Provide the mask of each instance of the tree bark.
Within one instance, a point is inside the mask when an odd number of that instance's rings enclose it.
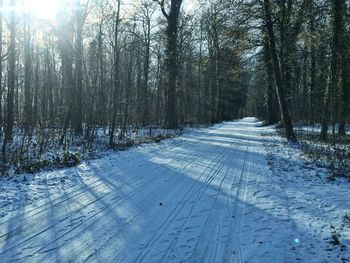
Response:
[[[113,52],[114,52],[113,84],[112,87],[112,100],[111,102],[112,110],[110,126],[109,135],[109,144],[112,148],[114,144],[114,135],[116,127],[116,123],[118,108],[118,99],[119,77],[119,61],[120,57],[119,50],[119,34],[120,12],[120,4],[121,6],[120,0],[118,0],[116,17],[115,18],[114,42]]]
[[[264,42],[264,61],[266,73],[266,80],[267,84],[266,91],[266,96],[267,116],[267,120],[268,124],[274,124],[278,122],[278,106],[276,106],[277,102],[277,99],[275,95],[276,91],[273,74],[273,61],[272,63],[270,48],[268,36],[266,36]]]
[[[142,122],[143,126],[148,125],[150,120],[149,119],[149,112],[148,93],[149,77],[150,59],[150,55],[151,35],[151,23],[150,18],[148,15],[145,19],[144,23],[146,24],[145,27],[145,41],[146,39],[145,52],[144,72],[143,97],[143,113]]]
[[[314,41],[312,41],[311,44],[311,51],[310,49],[311,55],[311,59],[310,78],[310,82],[308,92],[309,117],[309,124],[314,125],[315,121],[315,96],[316,90],[315,92],[316,84],[316,49]],[[312,0],[310,11],[310,30],[313,35],[315,32],[315,20],[313,12],[314,10],[314,5]]]
[[[31,136],[32,117],[32,93],[31,89],[32,81],[32,71],[31,48],[31,30],[30,19],[28,15],[26,15],[25,22],[24,40],[25,46],[25,66],[24,64],[25,70],[25,81],[24,86],[25,92],[24,90],[25,96],[24,115],[24,125],[25,133],[30,136]]]
[[[3,72],[3,57],[2,59],[3,51],[3,12],[0,12],[0,134],[1,132],[0,137],[2,137],[3,125],[3,106],[2,102],[3,94],[3,84],[2,86],[3,75],[2,70]],[[0,0],[0,10],[4,9],[3,8],[3,0]]]
[[[167,28],[166,32],[167,40],[167,48],[166,52],[167,56],[168,80],[168,91],[167,95],[166,116],[166,127],[170,129],[174,129],[178,128],[177,105],[177,98],[176,93],[177,87],[178,65],[177,66],[178,52],[178,47],[177,43],[178,33],[178,22],[181,4],[183,0],[171,0],[170,10],[169,14],[165,11],[164,4],[164,0],[160,2],[161,6],[161,10],[163,14],[167,20]]]
[[[342,136],[346,135],[346,122],[349,115],[349,108],[350,110],[349,104],[350,98],[349,100],[350,95],[349,84],[349,76],[348,72],[349,68],[349,48],[348,44],[349,39],[348,34],[349,34],[346,29],[346,10],[347,6],[346,5],[345,0],[337,0],[337,5],[339,5],[338,10],[336,10],[338,16],[340,21],[338,26],[340,31],[339,34],[339,45],[338,49],[340,54],[339,55],[340,79],[341,77],[340,84],[340,89],[339,93],[341,94],[341,105],[342,111],[340,115],[338,134]]]
[[[285,94],[284,86],[282,80],[281,71],[277,53],[275,35],[274,36],[273,25],[271,15],[271,5],[269,0],[264,0],[264,8],[266,23],[269,39],[271,57],[274,65],[275,78],[276,86],[276,90],[280,108],[281,113],[283,120],[287,140],[291,142],[297,142],[296,137],[293,130],[293,125],[291,119],[286,101]]]
[[[345,0],[333,0],[331,5],[332,9],[332,51],[331,60],[330,81],[327,90],[325,100],[324,108],[324,113],[321,132],[321,139],[326,141],[327,137],[329,119],[329,111],[331,116],[332,130],[332,144],[335,144],[335,132],[336,110],[336,91],[339,83],[342,91],[344,88],[344,81],[340,81],[340,77],[344,77],[346,83],[346,74],[344,70],[344,75],[342,75],[342,72],[344,64],[346,53],[345,45],[344,41],[345,29],[345,12]],[[340,129],[338,132],[341,134],[345,134],[345,123],[342,125],[340,125]]]
[[[82,8],[80,0],[78,0],[76,8],[76,28],[75,51],[75,92],[74,99],[75,97],[74,110],[74,124],[73,122],[75,134],[79,135],[83,133],[83,129],[82,125],[83,119],[83,84],[82,80],[83,76],[82,77],[83,67],[83,52],[82,33],[84,20],[83,15]]]
[[[7,144],[12,141],[13,137],[14,113],[14,103],[15,81],[16,59],[16,49],[15,51],[16,43],[16,22],[15,11],[16,1],[12,0],[10,2],[10,27],[9,25],[10,36],[8,66],[8,83],[7,106],[7,112],[6,125],[5,136],[3,144],[3,155],[6,156],[6,152]]]

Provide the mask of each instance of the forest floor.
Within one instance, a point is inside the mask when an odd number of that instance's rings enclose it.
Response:
[[[180,137],[138,147],[125,151],[112,153],[99,159],[84,162],[76,167],[38,173],[32,177],[22,175],[11,179],[0,178],[0,262],[213,262],[350,262],[350,221],[349,182],[344,178],[327,180],[329,171],[306,158],[298,145],[290,145],[277,135],[272,127],[263,127],[255,118],[246,118],[240,121],[228,122],[202,129],[191,129]]]

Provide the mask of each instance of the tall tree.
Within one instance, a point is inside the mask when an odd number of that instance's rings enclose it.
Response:
[[[141,4],[142,22],[142,26],[143,32],[145,50],[144,55],[143,76],[142,109],[143,114],[142,115],[142,124],[145,125],[149,124],[150,120],[149,97],[148,99],[149,87],[149,80],[150,62],[151,40],[151,20],[153,15],[155,11],[154,7],[151,2],[143,1]]]
[[[182,0],[171,0],[170,5],[170,9],[168,13],[165,9],[164,0],[162,0],[159,2],[163,16],[166,18],[167,22],[166,37],[167,35],[167,47],[166,52],[167,60],[166,60],[168,75],[168,90],[167,94],[166,117],[166,128],[174,129],[178,127],[177,106],[177,98],[176,94],[177,88],[178,66],[177,64],[178,54],[178,45],[177,41],[178,37],[178,24]]]
[[[117,116],[118,108],[118,89],[120,84],[119,75],[120,53],[119,48],[119,38],[120,16],[120,10],[121,2],[122,1],[118,0],[117,6],[117,10],[115,14],[114,35],[114,39],[113,54],[114,58],[113,67],[113,80],[111,96],[112,97],[111,104],[111,115],[109,135],[109,145],[112,146],[114,145],[114,135],[116,127]]]
[[[311,57],[310,75],[310,79],[308,93],[308,97],[309,117],[309,123],[313,125],[315,122],[315,110],[316,80],[316,48],[315,41],[311,41],[310,55]],[[315,19],[314,15],[315,5],[314,1],[311,2],[309,15],[310,23],[310,31],[313,37],[315,34]]]
[[[75,100],[74,106],[74,115],[73,122],[76,135],[77,134],[82,134],[83,130],[82,126],[83,118],[83,76],[83,51],[82,34],[85,17],[84,18],[83,8],[81,4],[80,0],[76,0],[75,8],[76,28],[75,37],[76,35],[75,42],[75,92],[74,96]]]
[[[30,17],[26,14],[25,21],[24,41],[25,49],[24,51],[25,55],[25,65],[24,63],[25,71],[25,81],[24,86],[25,92],[24,90],[25,96],[24,115],[24,127],[26,134],[30,136],[31,135],[32,115],[32,93],[31,89],[32,83],[32,66],[31,43],[31,24]]]
[[[339,17],[338,26],[340,42],[338,47],[340,68],[340,89],[339,93],[341,94],[341,106],[342,110],[340,115],[339,124],[338,134],[344,136],[346,133],[346,122],[349,115],[350,105],[350,90],[349,86],[350,82],[349,80],[350,76],[349,72],[350,66],[349,57],[349,32],[346,28],[347,6],[345,0],[338,0],[337,4],[332,4],[339,6],[334,12],[338,14],[333,14]]]
[[[0,12],[0,131],[1,135],[0,137],[2,137],[3,119],[3,106],[2,102],[3,96],[3,82],[2,84],[3,78],[3,36],[3,12]],[[4,9],[3,8],[3,0],[0,0],[0,10]]]
[[[344,37],[346,35],[345,26],[345,0],[332,0],[331,6],[332,14],[332,39],[331,50],[332,48],[331,60],[330,75],[325,96],[324,113],[321,132],[321,139],[323,140],[327,139],[328,133],[329,117],[331,117],[332,127],[332,142],[335,143],[335,137],[336,105],[336,91],[338,90],[338,86],[341,86],[340,91],[346,94],[346,83],[347,79],[346,72],[346,51]],[[345,128],[346,112],[342,112],[345,116],[342,119],[342,124],[339,131],[340,134],[345,134]],[[347,98],[345,98],[344,108],[346,108],[346,102]],[[340,80],[343,76],[343,81]]]
[[[296,137],[293,130],[293,126],[289,112],[288,107],[286,100],[285,93],[285,88],[283,83],[280,65],[277,52],[276,44],[276,40],[273,27],[272,14],[271,4],[269,0],[264,0],[264,7],[265,21],[269,40],[271,57],[274,67],[274,73],[276,85],[276,88],[279,104],[287,139],[289,141],[294,142],[296,141]]]
[[[270,46],[268,36],[265,36],[264,41],[264,63],[266,74],[266,93],[265,91],[266,96],[267,116],[267,120],[268,124],[274,124],[278,122],[278,104],[276,108],[276,95],[275,97],[276,91],[274,82],[273,71],[273,63],[271,57]]]
[[[73,73],[73,61],[74,53],[73,40],[74,24],[71,17],[64,10],[60,10],[57,17],[58,25],[56,31],[57,40],[60,53],[62,69],[62,78],[63,90],[62,92],[64,97],[65,107],[64,109],[65,111],[63,123],[62,132],[60,140],[60,144],[62,145],[66,137],[68,128],[70,123],[72,119],[72,114],[74,114],[75,94],[75,83]]]
[[[3,144],[3,155],[6,156],[6,148],[8,143],[12,141],[13,136],[14,114],[14,98],[16,78],[15,72],[16,68],[16,16],[15,12],[16,2],[15,0],[10,0],[10,23],[9,27],[10,35],[10,39],[8,55],[8,83],[7,106],[7,112],[6,125],[5,136]]]

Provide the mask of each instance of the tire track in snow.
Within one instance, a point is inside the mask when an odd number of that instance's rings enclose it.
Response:
[[[20,242],[15,244],[11,244],[11,246],[2,251],[1,251],[0,255],[3,255],[15,248],[26,243],[31,240],[61,224],[68,220],[71,216],[76,214],[85,210],[99,201],[108,196],[109,193],[104,195],[101,197],[97,197],[90,202],[86,203],[80,203],[79,208],[70,212],[69,214],[65,214],[64,218],[56,219],[54,224],[52,224],[49,226],[42,228],[38,232],[34,234],[30,234],[30,236],[20,240]],[[33,227],[32,225],[28,225],[23,229],[17,228],[2,236],[4,242],[15,237],[17,235],[22,234],[26,231],[30,231],[32,233]],[[141,180],[145,177],[137,177],[133,179],[122,185],[118,189],[118,192],[129,186],[132,185]],[[131,194],[135,193],[144,186],[151,182],[154,179],[150,178],[146,181],[143,184],[137,187]],[[94,188],[89,188],[80,194],[89,193]],[[39,229],[40,221],[35,221],[35,227]],[[110,198],[111,203],[115,197],[119,197],[119,193]],[[164,168],[158,166],[153,170],[164,169]],[[61,204],[65,203],[69,199],[66,199],[62,201],[59,203]],[[43,220],[47,216],[45,214],[39,218]],[[87,219],[88,220],[100,213],[97,213]],[[170,160],[166,165],[174,162],[174,160]],[[105,208],[108,208],[108,202],[107,204]],[[88,212],[84,214],[89,214]],[[73,218],[71,221],[75,219]]]
[[[110,242],[111,239],[115,238],[116,234],[117,234],[123,230],[119,228],[115,228],[111,231],[109,231],[103,235],[104,241],[98,248],[95,248],[95,251],[91,254],[86,257],[90,258],[94,256],[92,255],[98,253],[104,247],[105,243]],[[78,254],[70,260],[68,261],[71,262],[75,262],[79,260],[83,255],[83,254],[95,245],[96,247],[96,243],[92,243],[87,246],[83,247],[82,248]],[[158,185],[155,190],[156,191],[153,191],[144,198],[143,201],[148,201],[149,198],[153,197],[157,200],[157,196],[153,193],[158,192],[163,189],[161,189]],[[139,212],[134,214],[129,219],[125,221],[125,224],[129,224],[138,216],[142,214],[142,212],[148,207],[142,206],[140,207],[144,207],[144,210],[139,210]],[[184,170],[204,155],[207,153],[200,153],[199,155],[194,158],[181,169]],[[166,183],[171,183],[171,181],[167,181]],[[171,168],[167,168],[167,170],[171,170]],[[172,179],[174,180],[177,178],[173,177]]]
[[[214,175],[220,167],[216,167],[225,156],[222,154],[226,151],[223,149],[210,163],[200,175],[192,184],[191,186],[182,197],[180,202],[176,206],[159,227],[158,232],[154,234],[152,238],[146,243],[142,252],[136,257],[135,262],[139,262],[147,256],[150,252],[149,248],[158,242],[163,235],[172,225],[176,219],[179,214],[183,209],[186,204],[184,201],[189,195],[193,189],[198,183],[199,181],[206,172],[209,171],[209,173],[206,178],[204,182],[208,180],[212,173],[215,168]],[[202,188],[205,184],[203,183],[199,189],[193,194],[197,194]]]
[[[205,180],[203,186],[204,190],[200,189],[194,201],[192,201],[192,204],[189,212],[185,219],[183,221],[182,225],[180,226],[180,230],[178,230],[177,234],[167,249],[168,252],[164,254],[164,255],[161,260],[162,261],[166,261],[171,260],[171,257],[174,257],[174,251],[179,240],[180,240],[182,233],[183,235],[183,230],[185,226],[188,222],[193,213],[194,210],[197,205],[201,200],[203,196],[214,180],[220,173],[225,164],[230,163],[231,158],[232,154],[232,149],[227,157],[218,168],[212,175],[208,175],[207,180]],[[218,188],[216,197],[212,206],[211,209],[214,207],[220,191],[224,180],[225,180],[227,175],[227,170],[221,181]]]
[[[75,226],[68,231],[61,234],[55,239],[48,243],[43,247],[33,252],[31,256],[33,256],[36,254],[43,252],[46,247],[54,243],[58,240],[65,236],[82,225],[83,224],[89,221],[93,218],[98,215],[106,209],[110,209],[115,207],[123,201],[124,201],[130,198],[133,194],[137,193],[139,189],[141,189],[146,185],[147,185],[153,181],[153,178],[150,178],[150,179],[143,183],[143,184],[139,186],[130,193],[125,197],[117,201],[120,201],[114,204],[116,205],[111,206],[108,204],[113,202],[115,197],[119,197],[119,195],[118,194],[114,196],[109,198],[111,202],[105,202],[106,204],[102,209],[93,214],[85,220],[79,224]],[[208,153],[202,152],[200,152],[199,156],[196,157],[198,158],[192,158],[191,162],[190,162],[184,166],[188,166],[201,157]],[[166,166],[170,164],[175,163],[178,161],[173,159],[168,162],[164,164],[162,164]],[[29,241],[31,239],[38,236],[39,235],[35,235],[27,239],[20,244],[20,245],[25,243]],[[52,225],[52,226],[39,232],[41,233],[38,233],[41,234],[45,232],[52,227],[56,226],[57,225]],[[159,169],[165,169],[162,165]],[[87,207],[85,207],[81,209],[85,209]],[[7,249],[6,252],[8,251]]]
[[[236,262],[240,262],[238,263],[244,262],[244,257],[241,246],[240,241],[241,229],[243,214],[243,212],[245,205],[247,193],[246,185],[248,178],[244,180],[243,176],[246,169],[247,156],[248,152],[248,145],[246,148],[244,155],[244,160],[242,168],[240,172],[237,184],[232,184],[230,188],[230,192],[229,196],[231,199],[232,195],[231,192],[234,187],[236,188],[235,200],[233,201],[229,200],[230,206],[230,212],[231,217],[235,217],[238,221],[229,232],[235,234],[232,241],[234,245],[233,252],[231,248],[227,249],[227,251],[232,251],[233,254],[238,256],[237,261],[232,261],[232,257],[230,257],[225,261]],[[243,189],[244,193],[242,198],[240,200],[240,195]],[[231,243],[231,237],[227,243],[229,246]],[[232,227],[233,222],[229,225]],[[235,205],[232,207],[232,203]],[[239,209],[238,206],[242,206]],[[241,204],[238,204],[238,200],[239,202]]]
[[[225,179],[226,179],[232,166],[233,156],[234,151],[236,151],[238,147],[236,147],[230,152],[231,157],[227,166],[226,172],[224,177],[221,182],[214,201],[212,206],[203,226],[200,234],[197,239],[197,241],[188,260],[190,261],[194,261],[194,257],[196,257],[196,250],[198,250],[199,244],[205,240],[204,249],[200,251],[205,251],[210,254],[204,253],[202,258],[198,262],[217,262],[217,255],[219,250],[220,238],[222,238],[223,231],[222,230],[225,220],[227,221],[231,219],[224,217],[228,217],[222,214],[220,218],[215,209],[214,209],[216,205],[218,198],[222,195],[221,191],[223,187]],[[215,236],[215,248],[212,252],[212,239],[207,235]],[[216,219],[219,218],[220,222],[217,226],[216,222],[212,219]],[[209,229],[213,229],[214,235],[212,235],[212,232],[204,232]],[[232,175],[234,181],[236,173]],[[223,212],[221,209],[221,215]],[[230,197],[226,197],[227,199]]]
[[[186,168],[192,164],[193,164],[201,157],[205,155],[212,154],[221,146],[216,146],[215,148],[214,146],[212,151],[208,153],[207,151],[202,151],[202,153],[198,156],[197,157],[192,159],[186,166]],[[112,261],[112,262],[116,261],[115,257]],[[209,168],[206,165],[205,169]],[[173,210],[170,212],[173,213]],[[182,170],[185,171],[185,169]],[[147,245],[148,244],[144,245],[147,246]],[[129,252],[126,253],[129,254]],[[181,174],[180,176],[182,176]],[[161,190],[160,188],[159,190]],[[139,239],[138,241],[140,241]],[[170,215],[169,216],[170,218]]]
[[[89,189],[88,190],[85,184],[84,186],[77,188],[71,189],[71,191],[65,193],[64,197],[61,194],[56,198],[51,199],[50,202],[45,203],[26,211],[26,215],[30,216],[31,218],[36,215],[46,211],[48,207],[52,208],[56,206],[77,196],[87,192]],[[97,187],[105,182],[100,179],[97,179],[89,184],[90,189]],[[16,216],[10,218],[12,222],[13,221],[19,221],[19,219],[23,216],[21,215],[14,215]],[[78,174],[81,174],[81,172],[86,172],[81,169],[82,168],[76,167],[71,169],[77,170]],[[5,224],[8,224],[8,221],[3,221],[5,222],[0,222],[0,227]],[[139,160],[138,162],[132,164],[136,166],[139,165],[142,161]],[[3,235],[5,235],[9,233],[5,233],[0,235],[0,239]],[[151,158],[155,157],[156,155],[155,153]],[[133,158],[136,159],[138,158]],[[74,195],[69,195],[72,194]]]
[[[45,249],[49,246],[55,243],[59,240],[71,233],[75,230],[78,230],[83,224],[87,224],[100,214],[106,210],[113,208],[117,206],[121,203],[129,198],[146,184],[152,181],[151,179],[143,184],[137,187],[132,191],[122,198],[117,200],[115,203],[115,198],[119,197],[118,194],[110,197],[109,200],[104,200],[104,205],[100,209],[96,211],[92,210],[91,209],[92,213],[88,212],[87,214],[90,216],[84,218],[84,221],[77,221],[77,223],[71,223],[60,228],[63,233],[62,233],[57,236],[52,240],[47,243],[34,251],[31,254],[19,259],[24,259],[29,257],[33,257],[37,254],[44,254],[53,250],[59,249],[56,246],[52,249]],[[16,246],[25,244],[32,239],[38,237],[39,235],[44,233],[57,225],[52,225],[42,230],[36,234],[31,236]],[[102,200],[103,198],[108,196],[108,193],[100,198],[95,199],[90,205],[97,202]],[[113,206],[109,205],[113,202]],[[86,207],[81,208],[86,210]],[[69,215],[64,221],[67,219],[68,220]],[[4,253],[8,252],[7,249]],[[88,224],[85,228],[88,228]],[[17,261],[18,259],[13,260]],[[13,249],[14,247],[10,248]]]
[[[92,182],[92,184],[83,186],[70,192],[63,196],[54,199],[50,202],[44,204],[40,206],[26,212],[26,216],[35,222],[35,227],[39,228],[41,224],[43,224],[45,219],[47,215],[43,214],[49,209],[57,209],[57,206],[63,205],[68,201],[72,199],[80,196],[87,193],[91,192],[91,190],[101,191],[103,187],[107,187],[106,186],[104,181],[100,179]],[[0,255],[4,254],[16,247],[25,243],[26,242],[51,229],[69,217],[78,213],[85,209],[96,202],[102,200],[98,196],[94,201],[85,203],[83,202],[80,203],[80,207],[75,210],[71,211],[69,215],[67,215],[63,218],[54,220],[56,223],[48,227],[41,228],[39,232],[31,235],[25,239],[14,245],[1,251]],[[32,233],[33,229],[33,225],[27,224],[29,225],[23,225],[16,227],[8,232],[4,233],[0,235],[0,242],[5,242],[15,237],[20,234],[22,234],[26,231],[30,231]],[[126,182],[117,189],[121,190],[143,179],[143,177],[136,177]],[[182,151],[183,144],[180,143],[173,147],[167,150],[168,153],[172,153],[178,151]],[[23,215],[18,215],[10,219],[15,222],[18,221]],[[143,162],[143,160],[139,160],[137,163],[133,163],[133,166],[137,166]],[[160,166],[156,166],[151,172],[155,170],[162,169]],[[163,165],[168,165],[174,162],[174,160],[171,160]],[[157,156],[156,150],[155,154],[149,158],[150,160]],[[74,168],[74,170],[79,170],[82,168]],[[4,222],[0,224],[0,225],[5,224],[9,222]],[[195,141],[189,143],[194,144],[197,142]],[[148,183],[150,181],[146,181],[144,185]],[[102,198],[106,196],[105,194]]]
[[[192,137],[182,140],[177,150],[166,149],[166,154],[161,154],[167,162],[156,163],[157,167],[170,166],[165,168],[154,169],[159,172],[149,178],[148,174],[133,177],[129,180],[122,181],[115,189],[108,192],[96,202],[98,210],[94,209],[94,203],[64,215],[68,216],[53,226],[59,230],[55,239],[48,239],[43,232],[22,244],[13,246],[12,261],[19,260],[37,262],[49,262],[57,260],[56,255],[64,255],[60,252],[67,252],[62,259],[66,262],[92,261],[97,260],[108,250],[112,251],[112,257],[118,258],[120,251],[113,251],[113,244],[118,244],[121,235],[125,235],[135,221],[145,214],[151,215],[147,222],[152,231],[143,236],[145,229],[128,241],[130,245],[147,242],[138,255],[136,251],[129,247],[121,247],[124,254],[130,253],[128,259],[137,255],[137,262],[150,259],[160,241],[168,233],[175,231],[176,238],[171,239],[166,244],[168,248],[165,254],[156,254],[157,258],[161,257],[165,261],[169,260],[176,252],[182,252],[180,245],[184,234],[184,229],[192,221],[191,217],[202,202],[207,201],[202,197],[209,196],[209,208],[204,211],[204,225],[201,230],[201,235],[210,233],[214,239],[214,245],[208,251],[204,257],[205,261],[214,262],[221,259],[223,251],[219,240],[225,232],[230,234],[235,233],[237,240],[233,240],[236,248],[240,250],[240,262],[244,256],[240,248],[241,230],[233,227],[232,219],[230,225],[235,232],[225,231],[223,226],[226,222],[225,215],[234,213],[242,219],[237,223],[242,226],[244,208],[239,205],[238,200],[246,200],[247,182],[245,169],[248,147],[245,152],[243,168],[234,169],[233,179],[236,183],[236,199],[229,203],[231,207],[230,211],[219,210],[219,218],[220,222],[215,229],[205,232],[217,212],[212,210],[222,197],[226,199],[234,197],[220,195],[222,188],[234,192],[234,187],[228,187],[228,182],[231,178],[230,169],[235,159],[236,148],[227,147],[229,143],[237,147],[240,143],[233,143],[227,134],[232,131],[230,125],[225,129],[208,129],[204,130],[203,136]],[[168,210],[150,210],[149,204],[155,201],[164,194],[174,182],[179,180],[186,186],[175,204]],[[91,184],[99,184],[98,179],[92,183],[88,181],[87,189],[79,194],[79,189],[75,189],[77,196],[70,198],[79,198],[94,190]],[[116,223],[110,220],[121,204],[124,214]],[[137,158],[124,159],[128,161],[126,165],[122,165],[122,169],[127,169],[138,165]],[[149,157],[149,151],[145,152],[146,162],[150,161],[159,154],[165,147],[154,150],[154,156]],[[106,174],[101,182],[118,183],[118,180],[114,181],[113,177]],[[199,158],[206,154],[212,161],[205,165]],[[155,215],[161,217],[160,225],[153,225],[150,219],[155,219]],[[186,171],[190,172],[192,182],[185,185]],[[55,209],[69,199],[57,199],[57,205],[50,209]],[[73,249],[69,246],[80,238],[82,242]],[[193,148],[191,160],[185,154],[181,154]],[[34,210],[34,220],[39,218],[40,210]],[[205,141],[211,139],[218,145],[211,145]],[[85,234],[89,232],[94,235],[90,240]],[[108,169],[100,169],[100,173],[109,173]],[[196,169],[188,169],[192,163]],[[51,229],[46,229],[49,238]],[[95,235],[102,238],[102,240],[96,240]],[[216,192],[211,195],[210,187]],[[172,170],[171,176],[167,176],[169,170]],[[153,232],[159,228],[162,233]],[[40,207],[43,211],[47,203]],[[148,213],[157,212],[154,216]],[[27,258],[29,251],[32,257]],[[16,254],[21,250],[24,254]],[[143,170],[136,168],[135,172]],[[96,196],[90,200],[100,198]],[[136,204],[133,200],[140,200]],[[182,218],[182,214],[186,214],[186,217]],[[85,240],[92,241],[86,244]],[[136,210],[131,205],[136,205]],[[123,179],[129,178],[123,175]],[[101,189],[99,185],[95,189]],[[212,137],[211,132],[216,134]],[[25,232],[19,233],[24,236]],[[38,242],[41,237],[43,241]],[[126,191],[121,191],[123,187]],[[129,189],[130,184],[133,188]]]
[[[69,200],[74,197],[81,194],[85,193],[90,189],[86,189],[86,185],[78,188],[75,188],[68,192],[67,191],[63,197],[60,193],[58,197],[51,199],[49,203],[45,203],[26,211],[26,215],[28,215],[32,218],[38,214],[46,211],[48,207],[51,208],[64,202]],[[148,159],[152,159],[157,156],[157,152],[166,148],[168,152],[172,152],[176,150],[182,150],[182,148],[177,146],[183,146],[183,139],[178,138],[175,143],[174,143],[169,146],[160,147],[153,150],[148,153],[155,153]],[[138,165],[143,162],[137,157],[127,160],[132,161],[134,167]],[[97,183],[103,184],[105,182],[99,179],[94,181],[88,186],[92,189],[98,186],[94,185]],[[22,217],[22,215],[16,215],[10,218],[11,220],[16,221]],[[79,171],[85,172],[79,166],[71,169],[77,170],[78,174],[82,173]],[[0,229],[3,224],[8,224],[8,220],[0,223]],[[6,233],[0,235],[0,240],[2,236],[8,234]],[[189,143],[195,143],[195,140]],[[136,164],[133,160],[137,160]],[[73,194],[72,197],[68,195]],[[85,189],[85,191],[80,191]]]

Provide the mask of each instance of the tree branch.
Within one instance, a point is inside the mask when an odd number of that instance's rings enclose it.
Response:
[[[161,11],[165,18],[166,17],[168,20],[169,16],[165,10],[164,4],[164,0],[157,0],[159,1],[155,0],[153,1],[155,1],[160,5],[161,9]]]

